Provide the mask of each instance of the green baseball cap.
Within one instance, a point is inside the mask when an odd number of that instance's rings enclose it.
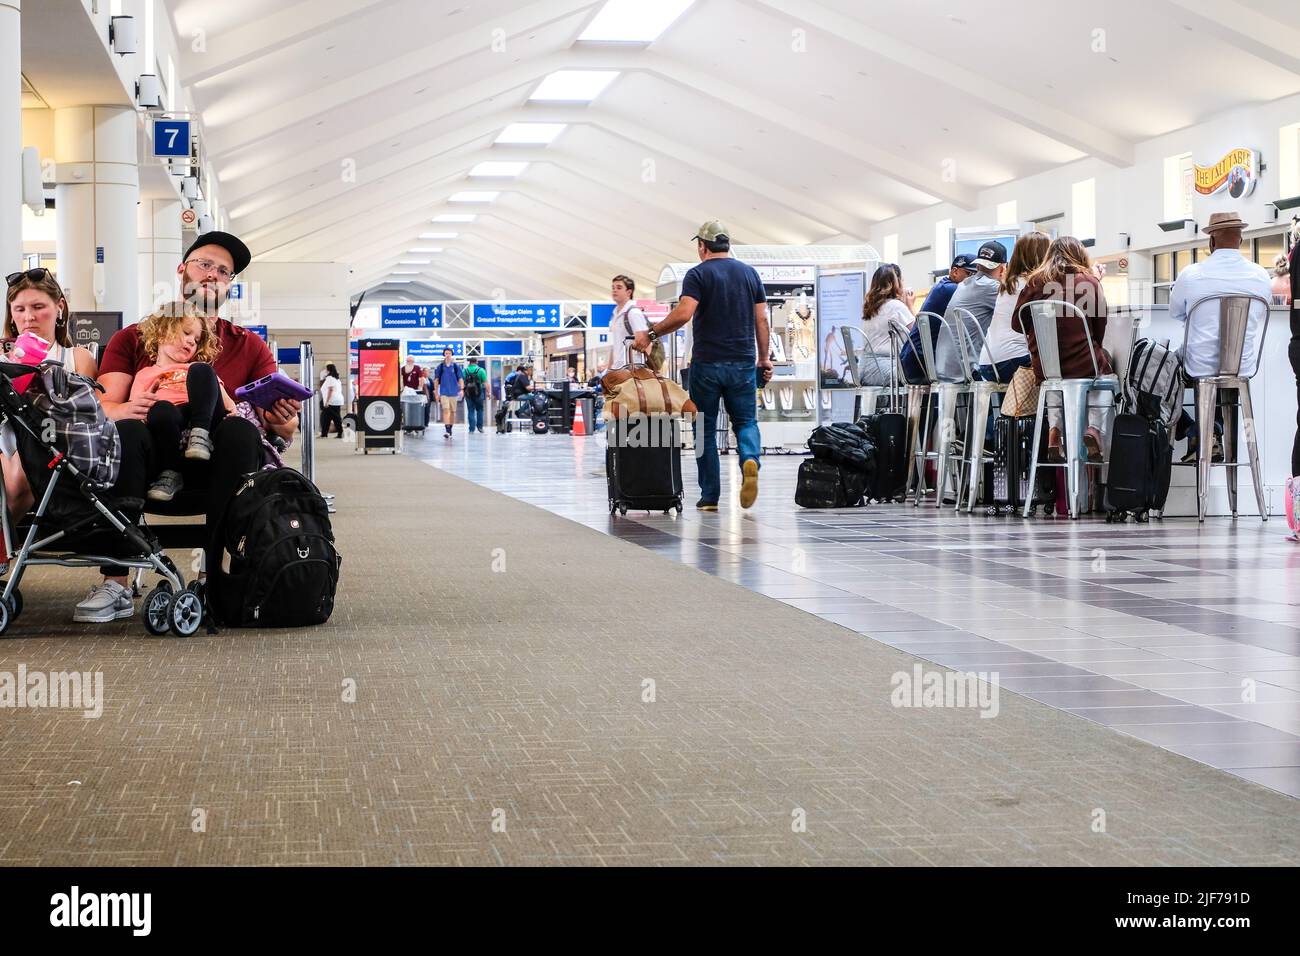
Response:
[[[704,223],[693,238],[703,240],[707,242],[714,242],[723,239],[730,239],[730,233],[728,228],[721,222],[717,220],[711,220]]]

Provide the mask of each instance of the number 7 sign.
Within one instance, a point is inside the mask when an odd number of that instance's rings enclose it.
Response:
[[[190,121],[186,120],[160,120],[154,120],[153,153],[156,158],[189,158],[191,153]]]

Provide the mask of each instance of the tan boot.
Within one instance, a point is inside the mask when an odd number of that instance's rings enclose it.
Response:
[[[1065,456],[1060,428],[1052,427],[1049,429],[1046,456],[1046,461],[1059,463],[1065,461]]]

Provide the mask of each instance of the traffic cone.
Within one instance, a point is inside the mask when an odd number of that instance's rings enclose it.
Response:
[[[571,434],[575,436],[586,436],[587,432],[585,420],[583,412],[583,402],[578,400],[575,404],[575,412],[572,424]]]

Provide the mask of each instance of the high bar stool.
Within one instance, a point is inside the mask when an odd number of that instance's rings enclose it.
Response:
[[[1100,373],[1096,347],[1091,336],[1087,315],[1072,303],[1061,300],[1047,300],[1027,303],[1020,311],[1022,328],[1025,324],[1024,315],[1028,310],[1034,330],[1039,362],[1045,377],[1041,384],[1036,416],[1031,473],[1029,477],[1029,489],[1036,488],[1036,474],[1039,467],[1062,467],[1066,469],[1069,516],[1075,520],[1079,517],[1083,465],[1087,462],[1083,436],[1087,427],[1088,397],[1093,392],[1119,393],[1120,385],[1117,375]],[[1065,378],[1062,374],[1058,341],[1058,313],[1061,320],[1073,315],[1082,322],[1094,374],[1091,378]],[[1048,394],[1060,394],[1063,408],[1062,424],[1065,435],[1065,464],[1043,463],[1039,460]],[[1026,498],[1023,516],[1030,517],[1034,498],[1030,493]]]
[[[926,381],[921,383],[912,383],[902,380],[901,353],[908,341],[911,330],[895,319],[890,321],[891,349],[895,354],[895,366],[900,372],[900,386],[904,389],[907,400],[907,445],[908,471],[905,486],[905,497],[910,493],[914,479],[918,486],[918,495],[913,505],[919,505],[920,496],[924,488],[924,475],[923,466],[918,469],[917,451],[922,431],[922,416],[934,383],[932,372],[932,358],[928,365],[924,354],[918,355]],[[917,314],[915,322],[919,323],[924,319],[928,324],[931,319],[941,324],[943,318],[935,313],[922,312]],[[930,336],[922,334],[921,338],[928,342]]]
[[[1216,373],[1194,379],[1198,425],[1197,484],[1198,520],[1204,522],[1206,512],[1211,467],[1227,468],[1227,490],[1232,517],[1237,518],[1237,469],[1248,463],[1239,463],[1237,454],[1238,408],[1244,413],[1247,450],[1260,519],[1267,522],[1267,517],[1249,381],[1256,374],[1267,331],[1271,303],[1262,296],[1250,294],[1206,296],[1196,301],[1188,310],[1181,355],[1185,364],[1193,314],[1203,305],[1217,303],[1219,353]],[[1225,460],[1219,464],[1212,461],[1214,414],[1220,391],[1235,392],[1236,399],[1224,403],[1225,415],[1223,443]],[[1254,350],[1254,362],[1248,375],[1242,374],[1251,307],[1257,302],[1263,306],[1263,321]]]
[[[963,495],[967,498],[965,511],[973,513],[983,489],[984,465],[993,460],[992,453],[985,453],[987,423],[992,410],[992,395],[1004,395],[1008,384],[1001,382],[994,363],[994,381],[990,382],[973,377],[969,384],[969,394],[965,454],[958,464],[958,492],[955,510],[961,511]],[[967,310],[959,308],[953,311],[968,315],[971,322],[959,321],[954,326],[964,368],[972,370],[978,367],[978,359],[984,347],[984,337],[974,315]]]
[[[939,341],[947,340],[958,357],[960,368],[955,378],[948,376],[938,368],[935,357],[935,345],[928,336],[921,335],[923,363],[931,380],[930,393],[934,397],[936,434],[935,451],[928,451],[930,415],[925,416],[916,458],[919,475],[915,505],[919,506],[924,495],[924,462],[931,460],[936,461],[936,508],[941,508],[948,481],[954,446],[956,439],[957,407],[962,398],[969,395],[973,377],[962,359],[953,330],[946,318],[940,318]],[[959,487],[954,497],[959,500],[960,492]]]

